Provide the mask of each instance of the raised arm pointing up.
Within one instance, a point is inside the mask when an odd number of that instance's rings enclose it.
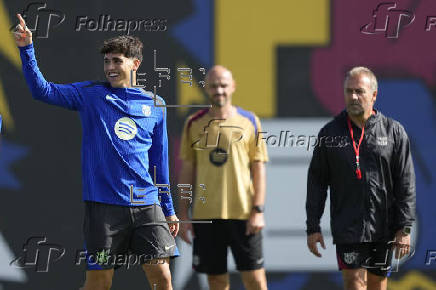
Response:
[[[23,47],[28,45],[32,43],[32,33],[28,28],[26,25],[25,21],[21,15],[22,14],[17,14],[17,18],[18,18],[20,23],[17,25],[13,33],[15,41],[18,47]]]

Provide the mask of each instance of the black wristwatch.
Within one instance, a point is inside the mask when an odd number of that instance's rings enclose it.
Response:
[[[262,205],[255,205],[257,206],[253,206],[252,209],[253,210],[258,213],[263,213],[265,209],[266,208]]]
[[[411,226],[406,226],[402,228],[402,234],[405,235],[410,235],[411,231]]]

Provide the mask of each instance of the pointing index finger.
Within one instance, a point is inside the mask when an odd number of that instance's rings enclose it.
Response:
[[[17,18],[19,19],[21,27],[24,29],[26,29],[26,25],[25,21],[21,15],[22,14],[17,14]]]

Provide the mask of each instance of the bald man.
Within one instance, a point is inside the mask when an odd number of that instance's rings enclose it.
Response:
[[[212,223],[181,223],[181,238],[191,245],[190,233],[193,237],[193,268],[197,271],[208,275],[210,289],[215,290],[229,289],[229,278],[227,272],[227,251],[230,246],[238,270],[242,275],[242,279],[246,289],[267,289],[265,272],[263,266],[262,235],[261,231],[264,227],[265,173],[264,163],[268,161],[265,143],[259,142],[260,122],[255,114],[232,105],[232,96],[235,90],[235,82],[231,72],[224,67],[218,65],[211,68],[206,75],[206,89],[212,108],[199,111],[188,118],[183,129],[180,157],[183,161],[179,184],[192,184],[194,192],[192,216],[192,221],[205,220],[212,220]],[[181,220],[190,220],[188,213],[189,203],[181,198],[180,207]]]

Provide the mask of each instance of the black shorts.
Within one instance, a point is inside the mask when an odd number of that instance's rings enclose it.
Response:
[[[159,223],[165,221],[165,217],[160,206],[156,205],[130,207],[92,202],[87,201],[85,205],[84,233],[86,254],[87,269],[92,270],[109,269],[124,266],[130,267],[134,265],[149,263],[155,259],[178,256],[178,250],[174,239],[169,230],[168,223]]]
[[[367,243],[345,244],[336,244],[337,259],[339,270],[350,269],[364,268],[373,274],[384,277],[388,276],[391,269],[393,249],[392,247],[393,243],[383,242],[378,243]]]
[[[212,224],[193,224],[194,231],[193,252],[193,267],[196,271],[213,275],[223,274],[227,272],[227,254],[228,248],[230,246],[238,271],[248,271],[263,268],[264,260],[262,248],[262,236],[261,232],[249,235],[245,235],[246,229],[246,220],[212,220]]]

